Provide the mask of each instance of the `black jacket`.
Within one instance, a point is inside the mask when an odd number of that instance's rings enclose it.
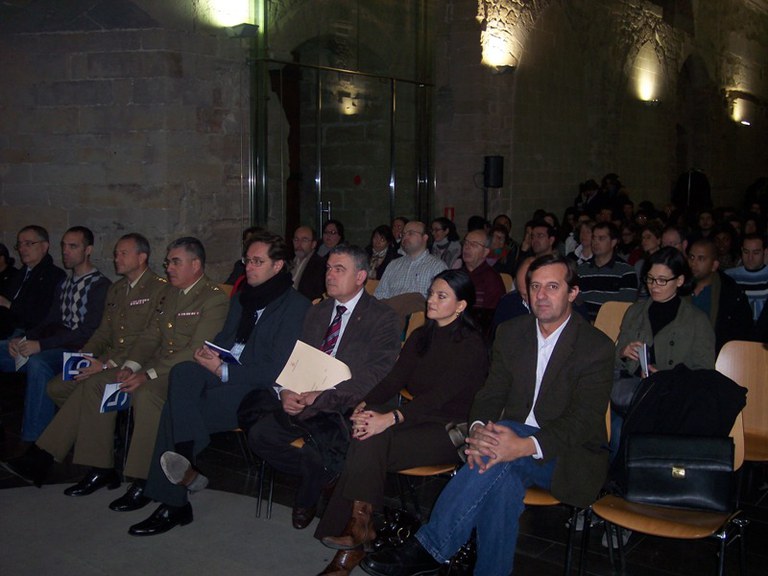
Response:
[[[14,330],[19,329],[26,331],[41,323],[52,305],[56,289],[64,279],[66,275],[62,269],[54,265],[52,257],[48,254],[32,270],[28,279],[24,282],[26,271],[25,266],[21,269],[7,289],[8,298],[12,299],[10,310],[0,306],[0,338],[8,338]],[[21,286],[21,290],[17,297],[13,297]]]

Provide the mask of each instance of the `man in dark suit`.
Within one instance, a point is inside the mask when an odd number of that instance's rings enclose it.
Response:
[[[312,307],[307,314],[300,340],[333,356],[349,367],[352,377],[329,390],[299,394],[284,388],[266,399],[264,410],[271,412],[254,424],[249,431],[249,443],[254,451],[281,472],[302,477],[293,508],[293,525],[298,529],[305,528],[313,519],[323,487],[331,483],[338,474],[346,447],[343,429],[341,446],[329,437],[346,425],[346,415],[392,368],[400,349],[400,333],[397,316],[392,309],[368,295],[364,288],[367,277],[368,261],[366,252],[357,246],[336,246],[329,255],[326,276],[326,290],[329,298]],[[304,435],[310,429],[314,440],[299,448],[291,446],[291,442]]]
[[[508,575],[512,572],[519,517],[524,508],[523,499],[527,486],[541,486],[565,503],[585,508],[594,501],[604,480],[608,464],[605,418],[612,383],[613,342],[571,309],[578,292],[574,263],[554,254],[535,259],[527,273],[527,287],[533,315],[520,317],[499,326],[489,378],[476,396],[470,414],[471,430],[467,449],[468,463],[447,485],[434,508],[429,523],[400,549],[371,554],[360,564],[366,572],[379,576],[434,574],[467,541],[473,529],[477,527],[478,543],[476,574]]]
[[[319,256],[316,251],[317,243],[314,230],[306,226],[301,226],[296,229],[293,236],[294,258],[291,264],[291,272],[293,279],[294,287],[311,301],[322,296],[325,289],[326,258]]]
[[[288,358],[301,331],[305,315],[310,305],[308,300],[292,288],[292,280],[287,268],[288,250],[283,237],[263,231],[250,237],[245,245],[244,258],[246,281],[239,293],[230,299],[229,313],[223,329],[213,340],[213,344],[232,352],[240,363],[228,363],[214,350],[206,346],[198,348],[192,361],[183,362],[171,368],[168,396],[161,418],[144,494],[126,501],[122,510],[133,510],[149,502],[150,498],[160,502],[160,506],[147,520],[131,527],[129,533],[133,535],[155,535],[192,520],[192,509],[188,501],[188,490],[203,489],[208,481],[192,465],[196,455],[208,445],[212,433],[237,428],[237,409],[243,397],[251,390],[271,388]]]

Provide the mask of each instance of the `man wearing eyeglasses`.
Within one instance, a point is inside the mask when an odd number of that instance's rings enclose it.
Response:
[[[53,300],[56,287],[63,281],[66,275],[64,271],[55,265],[49,253],[49,235],[45,228],[35,225],[29,225],[19,230],[15,247],[23,266],[4,293],[0,293],[0,339],[22,334],[42,322]]]
[[[144,495],[126,501],[121,509],[127,511],[142,507],[151,498],[161,503],[151,516],[130,528],[129,533],[136,536],[150,536],[165,532],[177,525],[192,522],[192,508],[188,500],[188,492],[206,488],[208,481],[194,466],[195,456],[207,446],[212,433],[236,429],[238,425],[237,410],[242,400],[251,390],[270,390],[291,353],[300,334],[310,302],[292,287],[292,279],[287,267],[288,249],[282,237],[269,232],[262,232],[250,237],[246,244],[243,261],[245,266],[246,282],[231,299],[226,324],[211,343],[230,352],[238,360],[226,362],[221,354],[208,346],[202,346],[195,351],[193,360],[180,363],[171,369],[168,399],[163,409]]]
[[[167,395],[169,372],[174,365],[193,358],[194,351],[219,331],[226,316],[228,296],[204,274],[205,249],[197,238],[183,237],[168,245],[165,263],[168,284],[164,288],[147,329],[130,350],[121,366],[86,380],[78,387],[78,396],[70,396],[68,409],[79,412],[77,425],[61,426],[57,433],[62,436],[57,447],[58,453],[52,453],[42,447],[34,446],[23,456],[7,463],[5,467],[32,484],[42,484],[54,460],[62,460],[74,443],[74,463],[92,467],[81,481],[65,490],[65,494],[72,496],[85,496],[105,486],[112,489],[120,487],[120,479],[113,467],[115,413],[99,413],[106,383],[120,382],[122,391],[130,392],[134,423],[133,433],[124,471],[126,475],[139,480],[146,480],[161,412]],[[129,493],[109,504],[112,509],[120,510],[124,501],[138,498],[132,484]]]
[[[290,267],[293,280],[293,286],[302,294],[311,301],[322,296],[325,290],[325,274],[327,259],[318,255],[316,251],[317,243],[314,230],[307,226],[300,226],[295,231],[293,237],[294,258]]]
[[[473,310],[477,319],[485,332],[489,333],[494,312],[501,298],[505,292],[504,284],[499,273],[485,261],[490,251],[490,236],[482,229],[468,232],[464,239],[462,247],[462,257],[463,267],[468,273],[475,288],[476,302]]]
[[[26,385],[24,416],[22,426],[21,441],[32,442],[36,440],[54,416],[55,406],[46,393],[46,384],[60,369],[63,352],[73,352],[79,350],[97,328],[101,320],[107,290],[111,282],[93,266],[90,260],[95,237],[89,228],[76,226],[67,230],[61,240],[62,260],[65,268],[71,271],[71,275],[58,285],[51,303],[44,318],[35,326],[7,341],[0,351],[0,370],[6,372],[21,371],[26,373]],[[33,246],[19,245],[20,254],[33,254],[43,242],[33,241]]]
[[[427,292],[435,275],[447,268],[446,264],[441,260],[430,254],[427,248],[430,237],[426,226],[423,222],[411,221],[405,224],[401,246],[405,256],[392,261],[386,269],[374,294],[377,299],[381,300],[408,293],[417,293],[426,298]]]

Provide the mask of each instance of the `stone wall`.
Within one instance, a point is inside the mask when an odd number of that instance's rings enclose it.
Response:
[[[0,222],[3,242],[12,245],[18,228],[29,223],[42,224],[51,233],[54,256],[58,259],[58,241],[67,226],[88,225],[96,234],[95,264],[112,275],[111,253],[114,242],[122,234],[133,230],[147,235],[153,247],[153,267],[160,272],[166,244],[175,237],[192,234],[202,239],[208,250],[210,275],[224,279],[239,253],[240,231],[247,222],[241,183],[243,143],[247,138],[247,75],[241,43],[227,39],[221,31],[164,29],[156,25],[142,29],[61,30],[44,33],[2,33],[0,37]]]
[[[440,16],[444,24],[437,36],[436,93],[437,214],[446,206],[456,206],[456,221],[461,230],[469,215],[482,212],[481,175],[484,155],[501,155],[505,157],[504,188],[490,191],[490,217],[501,211],[512,215],[515,236],[535,208],[542,207],[560,214],[575,198],[578,183],[588,178],[600,179],[607,172],[617,172],[636,202],[648,198],[663,207],[678,174],[694,167],[708,174],[716,203],[737,204],[747,185],[765,174],[768,157],[766,121],[768,46],[768,1],[737,0],[717,2],[675,3],[620,0],[479,0],[472,2],[445,0]],[[512,48],[504,62],[514,67],[484,65],[480,39],[499,32]],[[734,122],[726,90],[745,90],[754,101],[752,127]],[[648,62],[653,66],[657,91],[649,103],[639,100],[637,79]]]

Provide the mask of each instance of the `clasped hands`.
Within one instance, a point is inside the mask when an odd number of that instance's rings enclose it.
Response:
[[[312,405],[321,393],[321,391],[317,391],[298,393],[292,391],[288,389],[283,389],[280,394],[280,398],[282,405],[284,411],[291,416],[295,416],[299,414],[308,406]]]
[[[468,446],[465,450],[469,467],[473,469],[477,467],[481,474],[497,464],[503,462],[509,462],[522,457],[530,456],[536,453],[536,447],[532,438],[518,436],[511,428],[489,421],[486,425],[478,424],[473,427],[466,441]]]
[[[352,425],[352,438],[359,440],[363,440],[379,434],[394,424],[394,418],[391,412],[387,413],[381,413],[371,410],[365,410],[366,402],[360,402],[355,408],[350,418]]]
[[[29,357],[40,352],[41,350],[40,342],[37,340],[25,340],[21,338],[14,338],[9,341],[8,346],[9,355],[15,359],[20,355],[25,357]]]

